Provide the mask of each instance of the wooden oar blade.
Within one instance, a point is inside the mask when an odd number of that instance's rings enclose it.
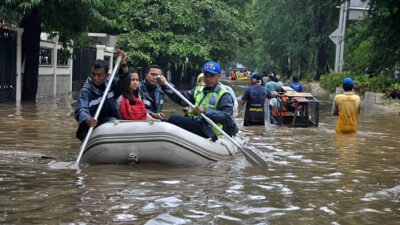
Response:
[[[241,150],[241,151],[249,163],[256,167],[264,168],[268,168],[268,166],[267,162],[258,155],[255,153],[250,149],[246,147],[242,147]]]

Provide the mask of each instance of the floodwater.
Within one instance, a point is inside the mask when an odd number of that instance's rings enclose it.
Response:
[[[41,99],[35,104],[0,104],[0,223],[7,224],[215,224],[309,224],[313,225],[328,224],[400,224],[400,116],[373,114],[362,110],[358,135],[336,136],[334,131],[336,118],[330,115],[332,99],[320,96],[321,104],[320,124],[318,128],[276,128],[266,131],[264,127],[241,127],[242,135],[252,149],[269,163],[269,170],[255,169],[240,155],[232,161],[225,161],[197,167],[171,167],[159,165],[143,165],[127,166],[107,165],[97,166],[81,165],[80,170],[55,170],[48,167],[50,161],[73,161],[79,152],[79,143],[75,137],[76,123],[72,115],[71,97],[53,99]],[[168,102],[167,113],[180,112],[180,108]],[[243,85],[233,87],[240,95],[243,90]],[[236,120],[242,125],[243,109]]]

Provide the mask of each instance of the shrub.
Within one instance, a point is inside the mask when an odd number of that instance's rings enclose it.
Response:
[[[330,73],[321,76],[320,81],[321,87],[330,92],[330,93],[334,93],[336,89],[336,87],[340,87],[342,83],[342,81],[345,77],[345,73]]]

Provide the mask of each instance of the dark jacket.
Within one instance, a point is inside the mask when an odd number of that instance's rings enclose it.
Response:
[[[149,113],[159,113],[162,111],[164,103],[164,95],[166,94],[170,97],[174,98],[174,92],[166,87],[161,85],[151,86],[146,80],[142,80],[139,85],[139,88],[142,94],[142,100],[145,105],[148,114]]]
[[[74,114],[77,121],[79,125],[76,135],[78,139],[82,140],[84,139],[89,128],[85,121],[94,116],[101,101],[102,97],[107,85],[110,80],[106,80],[106,83],[98,87],[95,86],[90,77],[86,81],[80,92],[80,96],[78,100],[76,105]],[[98,118],[98,125],[99,125],[112,119],[120,119],[119,107],[116,100],[121,94],[124,91],[129,87],[130,77],[126,74],[121,74],[113,80],[108,94],[102,108]]]
[[[223,125],[223,129],[227,134],[231,136],[235,135],[239,130],[233,118],[233,109],[234,103],[233,98],[227,90],[221,97],[215,109],[206,108],[204,114],[209,118],[215,122]],[[192,89],[181,94],[183,94],[191,103],[195,104],[194,94],[196,87]],[[202,118],[201,120],[203,129],[207,129],[208,130],[203,130],[206,134],[210,132],[208,129],[212,129],[211,125],[209,125],[207,121]],[[189,106],[185,102],[176,96],[170,98],[176,103],[184,107]],[[219,83],[212,88],[206,88],[208,87],[203,88],[203,92],[208,93],[220,88],[221,84]]]

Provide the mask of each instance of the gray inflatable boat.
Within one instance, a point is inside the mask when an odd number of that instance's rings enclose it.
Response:
[[[80,161],[92,164],[107,164],[156,163],[172,165],[199,165],[206,164],[220,160],[227,160],[232,158],[238,151],[237,147],[228,140],[220,137],[216,142],[206,139],[167,122],[153,121],[116,121],[100,125],[94,130]]]

